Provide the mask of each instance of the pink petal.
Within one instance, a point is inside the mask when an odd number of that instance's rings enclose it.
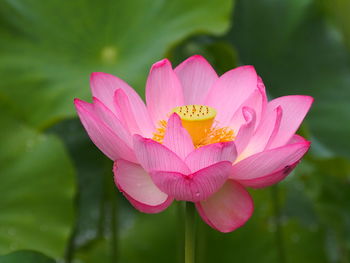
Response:
[[[90,83],[91,89],[93,96],[98,98],[102,102],[111,110],[115,113],[115,107],[113,99],[114,93],[116,89],[122,89],[126,91],[130,94],[135,93],[135,92],[127,83],[120,79],[110,74],[99,72],[93,72],[90,77]],[[132,96],[138,96],[136,93]]]
[[[275,184],[281,181],[293,171],[295,167],[299,164],[300,160],[299,160],[294,163],[289,165],[288,165],[281,169],[265,176],[253,179],[243,180],[239,180],[240,183],[245,186],[258,189],[259,188],[264,188]]]
[[[138,135],[134,135],[134,150],[137,158],[139,162],[142,166],[147,172],[158,171],[165,171],[176,172],[189,175],[190,171],[186,164],[173,152],[169,149],[163,145],[151,139],[144,138]]]
[[[134,163],[129,162],[124,160],[117,160],[114,164],[113,170],[114,172],[114,179],[116,184],[118,188],[125,196],[135,208],[142,212],[149,213],[157,213],[162,211],[168,207],[172,202],[173,198],[168,197],[165,193],[161,192],[153,182],[151,178],[147,172],[140,166]]]
[[[176,75],[173,70],[170,62],[166,58],[154,64],[151,69],[150,73],[147,80],[146,89],[146,96],[147,106],[152,119],[156,123],[161,120],[168,119],[170,112],[171,114],[172,109],[178,106],[183,105],[184,102],[182,88],[180,83]]]
[[[116,134],[108,125],[99,118],[94,110],[94,106],[93,105],[75,98],[74,102],[76,109],[82,123],[91,139],[98,148],[108,157],[112,160],[116,160],[122,158],[131,161],[136,161],[135,155],[133,151],[121,137]]]
[[[242,104],[251,94],[257,87],[258,77],[255,70],[253,66],[243,66],[229,71],[224,74],[215,82],[213,86],[210,90],[206,99],[205,105],[211,106],[217,110],[217,115],[216,120],[219,122],[220,126],[224,126],[228,125],[233,115]]]
[[[312,104],[314,99],[309,96],[294,95],[292,96],[286,96],[277,98],[269,102],[268,107],[270,108],[274,108],[278,106],[282,106],[283,114],[280,127],[278,132],[273,141],[269,146],[269,148],[274,148],[285,145],[291,138],[295,133],[309,110]]]
[[[127,83],[120,79],[114,76],[109,74],[96,72],[91,74],[90,83],[93,96],[96,97],[114,113],[115,113],[120,120],[123,117],[117,112],[116,107],[114,100],[114,94],[117,89],[122,89],[125,93],[128,98],[134,116],[138,116],[138,121],[142,123],[142,130],[145,136],[151,135],[154,130],[154,127],[146,108],[145,104],[139,96]]]
[[[267,100],[266,89],[262,79],[259,75],[258,78],[258,80],[257,87],[260,91],[263,96],[263,101],[264,99],[263,104],[267,105],[265,104],[267,104]]]
[[[254,208],[253,201],[248,192],[238,183],[231,180],[227,180],[223,187],[216,193],[206,200],[196,203],[197,210],[204,221],[213,228],[223,233],[231,232],[244,225],[251,216]]]
[[[232,174],[230,177],[235,180],[246,186],[259,187],[264,187],[276,183],[285,177],[308,150],[310,146],[310,142],[302,142],[300,143],[290,144],[285,146],[269,150],[255,154],[233,165]]]
[[[231,162],[224,161],[212,165],[189,175],[185,175],[177,172],[155,171],[151,172],[150,174],[155,184],[164,192],[178,200],[182,200],[196,202],[206,199],[218,190],[225,182],[230,175],[232,166]]]
[[[93,97],[93,110],[97,117],[102,121],[122,140],[131,148],[133,147],[132,137],[123,124],[110,109],[106,107],[100,100],[95,97]]]
[[[246,120],[242,114],[243,108],[250,108],[254,110],[255,111],[256,119],[256,124],[259,124],[263,113],[266,108],[267,103],[266,102],[266,95],[261,90],[257,88],[242,104],[234,114],[231,119],[228,125],[229,127],[233,128],[234,131],[238,131],[241,125],[245,123],[247,121]]]
[[[235,143],[238,155],[243,151],[248,144],[255,131],[256,115],[254,110],[250,108],[246,107],[245,106],[242,110],[242,114],[246,122],[246,123],[241,126],[235,139]]]
[[[194,150],[194,146],[191,138],[187,131],[182,127],[182,123],[180,117],[175,113],[170,116],[170,117],[168,121],[165,135],[164,139],[163,144],[179,156],[180,158],[185,159],[185,158],[190,152]]]
[[[201,169],[209,166],[216,163],[224,161],[228,161],[231,163],[236,159],[237,155],[235,143],[231,141],[232,142],[225,142],[212,144],[200,147],[192,152],[186,157],[185,161],[188,166],[193,173]]]
[[[132,134],[140,134],[146,137],[151,137],[155,129],[153,124],[147,112],[143,112],[144,108],[140,109],[138,104],[132,105],[131,106],[130,101],[126,94],[124,90],[120,89],[115,90],[114,98],[117,112],[122,117],[124,122],[128,128],[129,132]]]
[[[301,136],[297,134],[295,134],[295,136],[294,134],[290,140],[289,140],[287,144],[304,143],[302,142],[307,143],[309,142],[306,139]]]
[[[203,104],[207,94],[209,90],[214,83],[218,78],[217,74],[211,66],[206,59],[199,55],[194,55],[183,62],[175,68],[175,72],[179,79],[182,85],[185,103],[186,105],[197,104]]]
[[[236,161],[238,162],[249,156],[262,151],[266,149],[277,133],[279,129],[281,121],[282,115],[282,111],[281,107],[278,107],[271,112],[266,113],[263,119],[254,133],[245,149],[241,152]]]

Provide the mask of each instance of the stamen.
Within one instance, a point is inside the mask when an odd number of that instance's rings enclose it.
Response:
[[[205,145],[221,142],[233,141],[235,138],[234,133],[232,129],[228,127],[213,127],[214,119],[216,115],[216,110],[210,107],[201,105],[187,105],[185,106],[177,107],[172,110],[176,113],[181,117],[183,127],[188,131],[192,138],[194,146],[198,148]],[[167,122],[165,120],[161,120],[157,129],[152,139],[161,143],[162,143],[164,138],[167,126]]]
[[[168,123],[164,120],[160,120],[158,124],[159,126],[156,130],[156,131],[153,135],[152,139],[158,142],[162,143],[165,135],[167,124]]]
[[[216,143],[223,142],[233,141],[235,139],[234,132],[231,128],[227,127],[222,127],[224,128],[211,128],[209,132],[208,130],[207,136],[201,141],[197,144],[194,146],[197,148],[210,144]]]

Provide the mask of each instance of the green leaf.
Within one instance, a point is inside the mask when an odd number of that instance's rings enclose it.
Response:
[[[63,142],[72,157],[72,160],[76,168],[78,192],[77,197],[77,217],[72,246],[70,249],[74,250],[75,247],[79,247],[96,238],[101,234],[104,222],[104,201],[106,197],[106,184],[113,184],[114,189],[115,187],[112,178],[112,167],[113,163],[102,154],[91,141],[79,120],[75,119],[69,119],[59,123],[48,130],[48,133],[57,135]],[[106,177],[110,177],[107,183]]]
[[[235,44],[243,64],[251,64],[256,66],[258,72],[262,77],[271,95],[278,96],[293,94],[301,94],[310,95],[315,98],[315,102],[308,117],[311,133],[323,144],[334,152],[349,157],[350,140],[346,139],[350,133],[350,88],[350,63],[347,51],[337,36],[326,24],[322,15],[310,1],[304,0],[296,1],[292,0],[284,1],[258,1],[248,0],[239,2],[236,9],[235,18],[235,26],[229,36],[230,41]]]
[[[141,93],[151,64],[162,57],[168,48],[189,35],[197,32],[215,34],[223,34],[228,27],[232,4],[232,0],[179,0],[175,1],[149,0],[102,1],[88,0],[70,1],[63,3],[59,0],[46,1],[34,0],[20,0],[16,1],[0,1],[0,13],[3,20],[0,32],[2,40],[0,44],[0,69],[3,73],[0,90],[0,95],[8,101],[14,113],[36,127],[44,128],[58,120],[75,114],[72,101],[75,96],[84,99],[90,98],[89,83],[89,74],[94,71],[102,71],[115,74],[129,82]]]
[[[56,262],[52,259],[43,254],[38,252],[32,251],[21,250],[21,251],[12,252],[12,253],[2,256],[0,256],[0,263],[54,263]]]
[[[74,173],[72,165],[62,144],[55,136],[40,134],[6,114],[6,110],[0,107],[1,111],[0,121],[5,129],[0,129],[0,136],[2,144],[0,151],[0,190],[1,194],[0,205],[0,254],[20,249],[30,249],[39,250],[50,256],[57,258],[62,258],[64,254],[66,243],[69,237],[73,221]]]

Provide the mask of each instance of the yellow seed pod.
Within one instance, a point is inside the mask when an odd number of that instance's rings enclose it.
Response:
[[[194,144],[196,145],[200,143],[207,135],[209,133],[216,115],[216,110],[212,107],[201,105],[188,105],[184,106],[180,106],[173,109],[172,112],[177,113],[181,119],[183,127],[186,129],[192,138]]]

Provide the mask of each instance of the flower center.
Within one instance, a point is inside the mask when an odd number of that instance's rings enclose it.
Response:
[[[235,139],[234,133],[232,129],[228,127],[223,127],[219,128],[214,125],[214,120],[216,116],[216,110],[208,106],[200,105],[188,105],[184,106],[180,106],[173,109],[171,113],[177,113],[181,119],[183,127],[187,130],[192,139],[193,143],[196,148],[206,145],[214,143],[232,141]],[[165,120],[161,120],[157,129],[152,139],[161,143],[163,142],[164,137],[166,130],[167,123]]]
[[[187,105],[174,108],[172,111],[178,114],[182,121],[182,125],[188,132],[192,138],[194,145],[198,144],[205,138],[206,138],[213,124],[216,113],[215,109],[208,106],[198,105]]]

